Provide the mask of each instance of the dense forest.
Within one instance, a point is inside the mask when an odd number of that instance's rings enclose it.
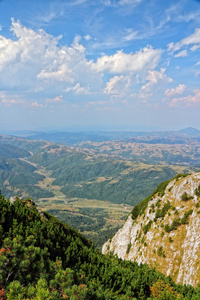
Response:
[[[200,288],[194,288],[190,286],[183,286],[175,284],[172,280],[146,265],[139,265],[136,263],[122,260],[113,255],[105,256],[95,249],[92,243],[66,224],[62,223],[47,213],[40,211],[31,199],[22,200],[18,199],[13,203],[6,199],[0,195],[0,299],[36,299],[94,299],[187,299],[200,299]]]

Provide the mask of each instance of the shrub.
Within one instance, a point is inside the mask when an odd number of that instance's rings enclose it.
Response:
[[[176,230],[178,226],[182,225],[181,224],[181,222],[180,218],[175,218],[172,223],[171,227],[171,231],[174,230]]]
[[[188,212],[185,212],[183,218],[181,219],[181,223],[184,224],[188,224],[189,220],[189,216],[193,213],[193,210],[189,210]]]
[[[168,283],[164,282],[163,280],[159,278],[158,281],[153,284],[151,288],[150,286],[151,295],[153,296],[153,299],[169,299],[167,300],[181,299],[180,296],[177,291],[175,291],[173,287]]]
[[[147,207],[149,201],[153,199],[153,197],[157,194],[162,197],[165,193],[165,189],[168,184],[171,180],[170,180],[163,182],[158,186],[154,192],[145,199],[137,204],[133,209],[131,213],[133,221],[134,220],[138,217],[138,215],[142,215]]]
[[[131,242],[130,242],[127,247],[126,253],[127,255],[130,251],[131,247]]]
[[[171,226],[170,228],[169,224],[166,224],[164,228],[167,233],[168,231],[168,234],[171,230]]]
[[[187,201],[194,198],[192,197],[194,196],[190,196],[185,192],[184,192],[181,197],[181,200],[186,202]]]
[[[150,220],[143,228],[144,234],[145,234],[150,230],[152,222],[154,221]]]
[[[183,178],[188,176],[189,175],[191,174],[177,174],[175,177],[176,181],[180,180],[179,179],[179,178]]]
[[[162,257],[166,257],[165,252],[164,254],[163,248],[164,247],[160,246],[157,251],[158,256]]]
[[[198,197],[200,197],[200,183],[199,185],[195,190],[195,195]]]
[[[169,201],[166,203],[164,203],[164,205],[162,209],[159,209],[159,207],[156,213],[156,216],[154,217],[159,218],[164,218],[166,214],[171,207],[171,205]]]

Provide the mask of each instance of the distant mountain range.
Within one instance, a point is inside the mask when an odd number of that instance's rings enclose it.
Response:
[[[164,138],[171,137],[176,137],[180,139],[187,136],[189,138],[196,138],[200,137],[200,130],[195,128],[189,127],[187,128],[176,131],[154,131],[150,132],[146,131],[137,132],[131,131],[90,131],[70,132],[62,131],[64,132],[56,131],[30,131],[26,130],[20,131],[0,131],[3,135],[11,135],[25,137],[32,140],[45,140],[57,143],[72,145],[76,145],[80,143],[85,141],[100,142],[106,141],[126,139],[133,138],[137,138],[145,136],[149,138],[152,137],[160,137]]]

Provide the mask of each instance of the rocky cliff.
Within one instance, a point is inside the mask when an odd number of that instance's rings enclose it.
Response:
[[[188,284],[195,286],[200,283],[200,172],[187,175],[177,175],[173,180],[161,184],[154,193],[134,207],[133,211],[128,217],[123,227],[116,233],[114,237],[104,244],[103,249],[103,253],[113,252],[123,259],[135,261],[139,263],[146,263],[154,267],[166,275],[170,275],[177,283]]]

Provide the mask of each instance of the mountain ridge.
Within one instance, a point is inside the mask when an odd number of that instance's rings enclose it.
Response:
[[[118,255],[122,259],[134,261],[138,263],[146,263],[152,267],[154,267],[167,276],[171,276],[176,283],[189,284],[196,286],[200,283],[200,269],[199,264],[200,250],[200,236],[199,232],[200,222],[200,202],[200,171],[187,176],[185,174],[176,176],[173,180],[166,182],[151,195],[134,207],[132,214],[128,218],[123,227],[116,233],[114,237],[105,243],[102,249],[103,254],[111,252]]]

